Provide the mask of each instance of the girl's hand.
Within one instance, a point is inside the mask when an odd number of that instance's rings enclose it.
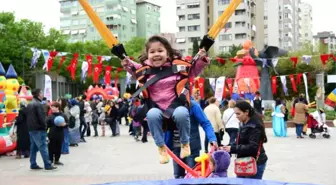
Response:
[[[126,58],[122,60],[121,63],[122,66],[127,66],[129,62],[128,58]]]
[[[231,146],[224,146],[224,150],[227,152],[230,152],[231,148]]]
[[[206,53],[207,54],[205,50],[206,49],[200,49],[198,53],[198,54],[200,57],[201,58],[206,57]]]

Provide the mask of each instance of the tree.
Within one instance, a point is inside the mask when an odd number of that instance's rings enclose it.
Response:
[[[194,56],[198,53],[199,49],[199,47],[198,40],[194,39],[193,42],[193,47],[192,45],[193,49],[192,52],[192,56]]]
[[[125,43],[124,46],[129,57],[130,56],[131,56],[135,58],[139,57],[145,50],[145,45],[146,39],[141,37],[133,37],[133,38]]]

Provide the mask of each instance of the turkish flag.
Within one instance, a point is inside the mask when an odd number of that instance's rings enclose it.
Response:
[[[103,72],[102,71],[103,65],[103,60],[102,56],[97,56],[98,63],[99,67],[99,73]]]
[[[292,74],[290,75],[289,75],[292,86],[293,91],[296,92],[297,92],[296,81],[295,83],[294,75]]]
[[[53,61],[56,56],[58,53],[59,52],[54,51],[50,51],[49,55],[50,53],[47,63],[47,71],[49,72],[51,69],[53,65]]]
[[[94,66],[93,81],[94,83],[98,84],[99,80],[99,73],[100,75],[99,68],[100,68],[99,64],[95,64]]]
[[[199,78],[198,81],[198,86],[200,93],[201,98],[204,98],[204,78]]]
[[[111,70],[112,70],[111,66],[106,66],[105,69],[105,83],[106,85],[110,85],[111,83],[111,78],[109,77],[111,77],[110,73],[111,75]]]
[[[272,78],[272,94],[275,94],[276,92],[276,87],[277,79],[276,78],[278,77],[274,76]]]
[[[73,55],[73,59],[72,59],[70,64],[67,68],[67,70],[71,73],[71,77],[74,81],[75,80],[75,76],[77,64],[79,55],[78,53],[74,53]]]

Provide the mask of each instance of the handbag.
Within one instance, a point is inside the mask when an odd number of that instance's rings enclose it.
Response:
[[[248,157],[236,158],[234,162],[235,164],[234,171],[237,176],[241,176],[248,177],[253,176],[257,174],[257,166],[256,161],[257,161],[259,157],[262,144],[262,142],[261,142],[258,148],[258,150],[256,158],[252,157]],[[239,141],[239,136],[238,134],[237,141],[237,145]]]
[[[10,127],[9,135],[12,142],[16,142],[17,140],[17,133],[16,135],[17,128],[15,124],[15,121],[12,125],[11,129]]]

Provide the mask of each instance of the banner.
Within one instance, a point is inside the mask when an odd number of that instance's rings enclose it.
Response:
[[[222,99],[225,83],[225,78],[226,78],[224,75],[223,77],[219,77],[216,81],[215,93],[215,97],[220,103],[222,100]]]
[[[45,75],[44,91],[44,96],[47,100],[52,101],[52,81],[49,75]]]

